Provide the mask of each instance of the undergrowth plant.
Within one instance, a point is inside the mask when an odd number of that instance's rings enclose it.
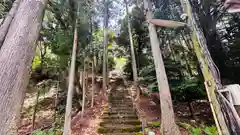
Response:
[[[202,129],[198,127],[197,128],[193,127],[192,127],[189,129],[190,135],[202,135],[204,133],[206,135],[218,135],[218,132],[216,126],[206,126],[206,127]]]
[[[209,127],[205,127],[204,132],[205,134],[210,135],[217,135],[218,133],[216,126],[207,126]]]
[[[51,129],[42,131],[40,129],[36,130],[31,134],[33,135],[56,135],[54,134],[58,133],[62,131],[60,129],[56,129],[52,128]]]

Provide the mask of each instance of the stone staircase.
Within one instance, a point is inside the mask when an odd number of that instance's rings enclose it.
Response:
[[[112,89],[109,95],[109,99],[108,104],[109,105],[105,106],[104,111],[101,117],[101,121],[99,124],[98,132],[104,135],[142,135],[141,130],[142,132],[141,122],[138,118],[138,117],[134,108],[133,107],[133,103],[131,98],[127,90],[125,90],[124,86],[119,85]]]

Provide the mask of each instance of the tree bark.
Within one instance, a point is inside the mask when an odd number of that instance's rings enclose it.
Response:
[[[58,80],[57,85],[55,98],[55,102],[54,109],[55,107],[54,112],[54,118],[53,125],[54,131],[54,135],[56,135],[56,131],[57,121],[56,123],[57,119],[57,114],[58,106],[58,102],[59,94],[58,96],[59,91],[59,87],[60,89],[59,84],[60,83]]]
[[[195,113],[194,108],[191,101],[186,102],[188,103],[189,110],[190,112],[190,116],[196,120],[195,117]]]
[[[138,100],[140,96],[140,88],[138,86],[138,80],[137,69],[136,62],[135,53],[134,49],[133,38],[131,30],[131,26],[129,18],[128,4],[126,0],[124,0],[126,8],[126,14],[128,25],[128,29],[130,44],[131,51],[132,63],[132,68],[133,74],[134,86],[136,90],[137,95],[135,100]]]
[[[83,82],[84,78],[84,71],[85,70],[81,71],[81,83],[82,89],[84,86],[84,82],[83,84],[84,80]]]
[[[94,105],[94,101],[95,89],[95,57],[93,58],[92,67],[92,91],[91,96],[92,94],[91,101],[91,107],[95,106]]]
[[[0,25],[0,50],[2,46],[2,45],[7,34],[11,23],[17,11],[21,1],[23,0],[15,0],[15,1],[12,6],[12,7],[7,16],[4,20],[2,25]]]
[[[34,131],[35,125],[35,121],[38,104],[38,101],[40,93],[40,89],[39,89],[36,96],[35,104],[33,113],[32,124],[32,131]]]
[[[47,2],[47,0],[23,0],[19,6],[18,10],[13,20],[6,36],[0,52],[0,99],[0,134],[2,135],[13,134],[17,134],[17,129],[20,118],[21,105],[22,105],[24,99],[25,91],[24,91],[27,86],[29,79],[29,73],[31,69],[31,64],[35,53],[36,45],[36,41],[38,38],[41,27],[42,22],[43,12]]]
[[[84,69],[83,74],[84,78],[83,79],[83,88],[82,101],[82,105],[81,118],[83,118],[85,106],[85,101],[86,87],[86,68],[85,59],[84,62]]]
[[[107,67],[108,67],[107,65],[108,61],[107,63],[108,59],[108,11],[109,13],[108,7],[108,3],[109,1],[107,0],[102,1],[104,2],[104,8],[105,6],[104,11],[104,44],[103,59],[103,93],[106,94],[105,91],[106,93],[107,85]]]
[[[170,90],[168,82],[164,65],[160,48],[159,47],[159,41],[157,35],[155,26],[151,23],[149,23],[148,28],[149,30],[151,47],[153,55],[155,66],[157,79],[159,91],[160,100],[161,114],[161,134],[168,135],[180,135],[180,132],[175,122],[173,107],[172,102]],[[146,19],[147,21],[152,19],[152,9],[151,4],[148,0],[144,0],[144,5],[146,13]]]
[[[85,75],[84,79],[85,78],[86,79],[85,83],[86,89],[85,87],[85,91],[88,91],[88,68],[89,64],[87,60],[86,62]]]
[[[72,104],[72,100],[74,84],[75,70],[76,58],[78,39],[78,33],[77,26],[75,26],[74,35],[74,40],[72,54],[71,65],[70,70],[69,81],[68,90],[67,101],[65,115],[64,130],[63,135],[67,135],[71,134],[71,116]]]

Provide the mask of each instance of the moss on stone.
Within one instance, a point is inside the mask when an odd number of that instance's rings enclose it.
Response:
[[[113,117],[109,116],[104,116],[101,118],[106,119],[111,119]]]
[[[138,125],[137,125],[136,124],[135,129],[139,129],[137,130],[142,129],[142,126]]]
[[[160,127],[160,122],[156,121],[157,122],[149,122],[148,125],[150,127],[154,127],[152,128],[159,127]]]
[[[181,122],[178,122],[177,125],[182,128],[186,129],[190,129],[192,126],[189,124]]]
[[[122,127],[120,130],[123,132],[137,132],[141,131],[142,127],[140,125],[136,125],[136,126],[132,128],[128,128]]]
[[[126,132],[130,130],[132,130],[124,127],[122,128],[121,129],[122,132]]]
[[[100,133],[106,133],[106,129],[102,127],[100,127],[96,130]]]

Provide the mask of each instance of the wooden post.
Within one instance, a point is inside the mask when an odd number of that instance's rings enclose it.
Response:
[[[179,135],[181,134],[175,122],[175,118],[173,108],[171,95],[168,81],[161,52],[159,45],[159,39],[158,39],[156,30],[155,26],[151,23],[149,23],[148,26],[150,40],[151,48],[153,56],[157,79],[159,91],[160,100],[161,114],[161,126],[160,133],[166,135]],[[152,7],[150,1],[151,0],[144,0],[144,6],[146,13],[146,19],[147,21],[151,20],[153,16],[152,11]]]

